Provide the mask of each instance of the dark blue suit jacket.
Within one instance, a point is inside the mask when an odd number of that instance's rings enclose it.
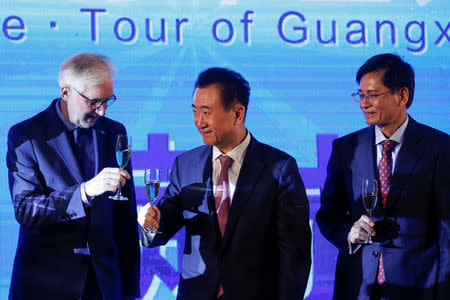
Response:
[[[184,226],[186,231],[185,247],[182,262],[182,269],[177,299],[194,300],[216,299],[220,281],[223,286],[225,299],[241,300],[258,299],[302,299],[307,283],[311,261],[311,234],[309,224],[309,206],[304,187],[295,160],[287,154],[269,146],[260,143],[252,137],[245,156],[238,179],[223,240],[220,233],[215,210],[212,181],[212,146],[202,146],[180,155],[175,161],[170,178],[170,184],[158,205],[162,216],[160,226],[161,234],[157,234],[150,246],[163,245],[179,230]],[[148,245],[147,239],[143,238],[144,245]]]
[[[447,299],[450,295],[450,218],[450,182],[448,173],[450,169],[450,138],[447,134],[418,123],[410,117],[396,162],[385,209],[380,200],[373,214],[376,234],[373,239],[379,243],[363,247],[353,255],[348,254],[347,235],[354,222],[358,220],[362,214],[366,214],[361,199],[361,182],[363,178],[378,179],[376,161],[375,134],[372,126],[335,140],[328,166],[328,174],[321,197],[321,207],[316,216],[319,227],[324,236],[339,249],[336,271],[334,299],[368,299],[375,281],[380,251],[382,251],[386,278],[386,283],[381,290],[382,297],[389,299]]]
[[[81,199],[80,185],[84,180],[71,146],[71,140],[63,123],[55,110],[56,99],[47,109],[33,117],[13,126],[10,130],[8,137],[7,165],[9,170],[9,184],[16,218],[20,225],[19,240],[14,264],[10,290],[10,299],[77,299],[81,296],[85,283],[89,260],[93,263],[100,287],[106,299],[122,299],[122,295],[139,296],[139,251],[135,197],[133,179],[129,180],[122,190],[130,201],[115,201],[108,199],[109,193],[94,198],[91,207],[85,207]],[[123,125],[102,116],[96,121],[93,131],[96,160],[96,174],[105,167],[117,167],[115,156],[115,146],[117,134],[126,132]],[[85,248],[89,242],[90,256],[74,253],[74,248]],[[131,175],[131,162],[126,169]]]

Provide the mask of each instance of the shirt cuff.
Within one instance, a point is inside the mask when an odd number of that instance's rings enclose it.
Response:
[[[85,182],[81,183],[80,188],[81,198],[84,204],[86,204],[88,207],[91,206],[91,202],[90,201],[95,197],[91,197],[87,196],[86,192],[85,191]]]

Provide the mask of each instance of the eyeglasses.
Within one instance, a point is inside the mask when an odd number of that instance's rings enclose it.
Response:
[[[352,96],[354,101],[358,103],[360,103],[364,101],[364,100],[372,104],[376,104],[378,101],[378,97],[391,92],[392,91],[386,91],[386,92],[378,94],[363,94],[359,92],[352,93],[351,96]]]
[[[81,93],[76,90],[76,89],[72,87],[73,91],[74,90],[85,100],[86,104],[90,106],[92,108],[91,109],[95,110],[99,108],[104,104],[108,107],[114,103],[117,99],[117,97],[113,94],[111,97],[104,99],[97,98],[91,99],[87,97]]]

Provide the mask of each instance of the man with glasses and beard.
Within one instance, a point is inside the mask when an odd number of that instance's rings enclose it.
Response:
[[[116,166],[115,151],[117,135],[127,133],[123,125],[104,116],[107,107],[116,100],[113,91],[114,68],[107,57],[96,54],[83,53],[68,58],[61,66],[58,78],[61,97],[53,101],[48,108],[29,119],[12,126],[8,136],[7,164],[9,172],[9,184],[16,218],[20,225],[19,241],[14,262],[9,299],[134,299],[139,296],[139,251],[136,207],[133,181],[131,177],[131,162],[124,171]],[[108,198],[119,186],[123,184],[122,193],[128,197],[128,201],[114,201]]]

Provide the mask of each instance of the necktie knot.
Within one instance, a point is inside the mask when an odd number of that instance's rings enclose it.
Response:
[[[384,152],[389,153],[393,150],[398,143],[396,141],[392,140],[383,140],[385,141],[381,142],[383,149]]]
[[[221,165],[221,170],[226,170],[228,167],[233,161],[233,159],[231,157],[223,155],[221,155],[217,158],[219,158]]]

